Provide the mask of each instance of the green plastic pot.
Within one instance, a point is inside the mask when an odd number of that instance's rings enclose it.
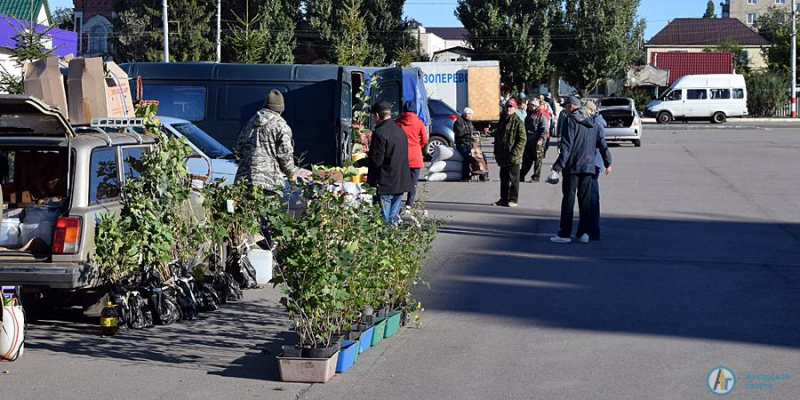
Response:
[[[400,326],[402,313],[398,311],[393,311],[388,314],[386,321],[386,326],[384,336],[385,338],[389,338],[398,332]]]
[[[373,337],[371,342],[371,346],[375,346],[383,340],[385,333],[386,326],[386,322],[387,322],[385,318],[380,318],[376,320],[374,327]]]

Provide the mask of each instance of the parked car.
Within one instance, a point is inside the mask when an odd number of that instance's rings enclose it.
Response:
[[[192,175],[203,176],[208,175],[210,181],[223,180],[228,184],[233,183],[238,166],[233,152],[221,144],[201,129],[189,121],[179,118],[158,116],[159,119],[168,135],[179,137],[185,137],[194,151],[200,157],[192,157],[187,160],[187,167]]]
[[[459,113],[453,109],[443,101],[439,99],[428,99],[428,105],[430,112],[432,123],[429,135],[429,140],[424,152],[426,157],[431,155],[434,147],[440,145],[451,147],[455,145],[455,134],[453,129],[455,121],[460,117]]]
[[[660,99],[654,100],[647,105],[645,115],[649,117],[655,117],[658,123],[668,123],[674,120],[709,120],[713,123],[725,123],[728,117],[740,117],[748,115],[747,102],[747,91],[744,76],[736,74],[719,74],[717,75],[690,75],[684,76],[675,81]]]
[[[130,131],[125,132],[110,126],[73,128],[58,110],[32,97],[13,95],[0,95],[0,180],[4,207],[0,232],[0,283],[22,285],[25,294],[45,299],[52,298],[60,305],[96,306],[104,292],[100,287],[103,278],[91,260],[95,241],[95,226],[100,214],[120,212],[122,206],[120,195],[127,181],[140,175],[131,162],[139,158],[153,145],[153,138]],[[201,210],[198,193],[192,192],[192,201],[199,205],[194,210]]]
[[[631,141],[637,147],[641,147],[642,128],[642,124],[633,99],[620,97],[608,97],[598,101],[598,111],[606,121],[608,125],[605,131],[606,140],[614,142],[625,141]]]

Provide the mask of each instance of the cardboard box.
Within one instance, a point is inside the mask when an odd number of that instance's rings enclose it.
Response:
[[[64,81],[64,76],[61,71],[60,66],[59,57],[54,56],[30,62],[25,65],[24,72],[24,82],[23,80],[25,94],[36,97],[42,100],[47,104],[58,107],[64,117],[68,118],[69,114],[66,91]]]
[[[90,124],[92,118],[131,118],[135,117],[129,79],[126,73],[113,62],[104,62],[102,58],[76,58],[69,61],[68,82],[68,92],[70,123],[78,125]]]

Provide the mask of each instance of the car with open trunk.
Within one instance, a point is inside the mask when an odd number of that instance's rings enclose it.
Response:
[[[606,140],[610,142],[615,142],[630,141],[637,147],[641,147],[642,127],[642,123],[635,106],[634,100],[630,98],[618,97],[610,97],[599,100],[598,104],[598,112],[607,123],[605,134]]]

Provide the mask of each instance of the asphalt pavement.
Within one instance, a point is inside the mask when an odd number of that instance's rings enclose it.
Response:
[[[645,131],[642,147],[614,146],[612,175],[601,178],[603,241],[555,245],[548,240],[557,230],[561,188],[543,183],[523,183],[519,209],[489,206],[498,196],[497,167],[491,164],[495,180],[487,183],[427,183],[427,209],[446,222],[425,265],[429,286],[416,291],[425,308],[422,329],[406,329],[363,355],[352,369],[324,384],[288,384],[279,381],[275,357],[281,344],[290,339],[287,320],[276,300],[281,296],[274,288],[248,291],[244,300],[192,321],[104,338],[96,336],[97,327],[74,316],[54,316],[30,326],[26,354],[17,363],[0,363],[0,394],[9,399],[233,398],[318,399],[716,399],[706,384],[711,369],[723,365],[736,375],[736,386],[727,397],[734,399],[796,399],[800,397],[800,146],[798,129]],[[545,170],[557,156],[551,149]]]

